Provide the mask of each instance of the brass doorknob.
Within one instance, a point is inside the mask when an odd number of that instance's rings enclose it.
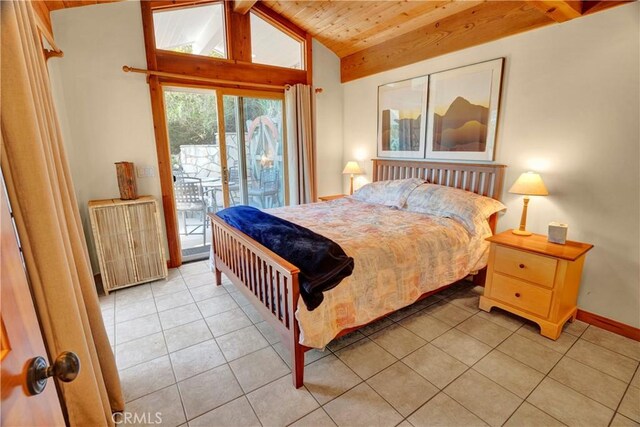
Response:
[[[48,378],[52,376],[63,382],[71,382],[76,378],[80,370],[80,361],[76,353],[64,351],[57,357],[52,366],[47,366],[47,360],[40,356],[34,358],[29,361],[27,369],[27,388],[30,395],[36,395],[42,393],[46,386]]]

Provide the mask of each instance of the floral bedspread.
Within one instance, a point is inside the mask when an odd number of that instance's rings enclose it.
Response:
[[[472,237],[462,225],[454,220],[404,211],[380,205],[365,203],[349,197],[332,201],[267,210],[272,214],[308,228],[337,242],[355,262],[353,274],[325,294],[324,302],[313,311],[308,311],[303,302],[299,301],[296,314],[301,330],[300,343],[308,347],[324,348],[341,330],[365,324],[383,315],[411,304],[422,294],[459,280],[486,265],[489,244],[485,241],[486,233]]]

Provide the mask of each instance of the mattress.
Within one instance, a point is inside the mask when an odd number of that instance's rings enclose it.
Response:
[[[308,311],[301,299],[298,303],[296,315],[300,328],[300,344],[310,347],[323,348],[342,330],[363,325],[413,303],[424,293],[432,291],[461,279],[485,266],[487,261],[489,244],[485,240],[486,232],[473,236],[456,220],[400,210],[381,205],[368,203],[349,198],[342,198],[334,201],[271,209],[269,213],[308,228],[338,243],[348,255],[354,258],[355,266],[353,273],[332,290],[325,292],[324,302],[313,311]]]

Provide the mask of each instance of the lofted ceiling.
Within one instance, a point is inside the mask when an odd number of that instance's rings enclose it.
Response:
[[[399,1],[385,0],[371,1],[367,0],[307,1],[283,0],[262,0],[262,3],[303,29],[334,52],[341,58],[341,78],[344,82],[487,42],[550,24],[559,23],[625,3],[624,1],[595,1],[573,0],[565,1],[543,0],[536,1],[474,0],[409,0]]]
[[[521,1],[499,0],[369,0],[261,0],[260,2],[308,33],[334,52],[341,60],[341,80],[345,82],[505,37],[540,27],[574,19],[634,0],[604,0],[600,1],[582,0],[529,0]],[[47,0],[39,3],[50,11],[62,8],[107,3],[120,0]],[[245,14],[257,0],[235,0],[234,11]],[[203,0],[186,0],[187,4]]]
[[[305,30],[341,58],[421,27],[481,4],[483,0],[405,1],[309,1],[263,0],[262,3]]]

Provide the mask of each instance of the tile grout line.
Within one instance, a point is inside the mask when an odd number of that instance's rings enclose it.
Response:
[[[469,412],[477,417],[484,422],[485,422],[484,418],[475,413],[460,402],[459,402],[453,397],[446,393],[445,390],[448,387],[467,372],[473,369],[473,365],[474,366],[486,357],[492,352],[490,351],[482,357],[472,365],[468,365],[454,357],[438,347],[434,346],[435,347],[442,351],[449,356],[460,362],[467,367],[464,371],[450,381],[441,389],[437,385],[436,387],[439,391],[426,402],[422,405],[421,405],[407,416],[405,419],[409,418],[410,416],[414,414],[430,401],[436,396],[441,393],[443,393],[452,400],[460,405]],[[503,342],[516,333],[519,328],[511,332],[510,335],[505,338],[501,343],[492,348],[492,350],[497,350],[497,346],[498,346]],[[485,376],[478,372],[482,376],[493,382],[500,387],[510,393],[516,395],[513,393],[491,379]],[[429,344],[434,340],[441,336],[445,333],[457,327],[461,323],[465,321],[462,321],[442,334],[430,341]],[[414,370],[418,375],[422,376],[418,372]],[[516,397],[521,398],[517,394]],[[514,411],[514,412],[518,409],[520,405]],[[412,370],[414,369],[409,366]],[[461,330],[460,332],[464,334]]]
[[[552,415],[540,408],[536,405],[531,402],[528,402],[528,398],[534,393],[546,378],[550,378],[551,380],[556,381],[552,378],[548,376],[553,370],[580,339],[579,336],[571,345],[563,355],[549,370],[543,377],[539,383],[531,390],[516,409],[509,417],[505,422],[506,423],[525,402],[529,403],[529,404],[552,418],[565,425],[566,424]],[[570,387],[560,383],[561,384],[578,393],[590,400],[595,401],[587,396]]]
[[[519,330],[524,326],[527,324],[525,323],[513,331],[503,327],[505,329],[510,331],[511,333],[495,346],[492,347],[492,351],[490,351],[472,365],[471,366],[467,365],[468,367],[467,369],[455,378],[449,382],[446,386],[441,389],[439,389],[439,393],[435,394],[443,393],[467,410],[482,420],[485,421],[484,419],[477,414],[476,414],[460,402],[459,402],[453,397],[448,394],[444,391],[445,389],[459,378],[470,370],[472,370],[495,384],[499,387],[512,394],[518,398],[518,399],[522,399],[522,401],[518,406],[509,416],[505,422],[505,424],[522,405],[533,391],[537,388],[542,381],[546,378],[548,374],[544,374],[543,378],[536,385],[532,391],[523,399],[519,396],[504,387],[500,384],[487,377],[473,368],[482,360],[488,356],[493,350],[495,350],[501,353],[503,352],[498,349],[498,346],[508,339],[512,336],[516,334],[518,330]],[[455,329],[464,334],[469,336],[474,339],[480,342],[483,342],[476,338],[467,334],[463,331],[461,331],[456,327],[458,326],[465,321],[481,312],[479,311],[475,313],[475,314],[464,320],[437,337],[433,338],[433,340],[429,341],[428,344],[429,344],[434,340],[441,336],[445,333],[449,332],[451,329]],[[435,395],[434,396],[418,408],[408,415],[405,419],[407,419],[430,401]],[[576,341],[573,342],[571,346],[567,351],[568,352],[573,345],[581,338],[577,337]],[[556,364],[560,362],[566,353],[566,351],[561,358],[556,363]],[[453,357],[453,356],[450,355],[445,351],[441,349],[439,350],[443,351],[450,356]],[[496,323],[492,322],[494,325],[501,326]],[[524,365],[532,369],[534,369],[525,364]],[[517,334],[523,338],[527,337],[523,337],[519,334]],[[418,372],[414,370],[419,375],[421,376]],[[555,351],[558,353],[563,354],[557,351]],[[458,360],[455,356],[454,359]],[[535,371],[540,372],[535,369],[534,368]],[[569,335],[576,336],[572,334],[571,334]],[[535,407],[539,410],[540,408]],[[463,361],[462,363],[466,365]],[[409,368],[413,369],[409,366]],[[513,359],[516,360],[517,362],[517,359]],[[437,385],[436,388],[438,388]]]
[[[581,336],[580,339],[582,339],[587,342],[591,344],[612,352],[618,354],[616,355],[622,356],[628,359],[635,361],[636,363],[640,363],[640,360],[629,356],[612,349],[591,341]],[[594,325],[589,325],[589,327],[593,326]]]
[[[205,371],[189,377],[188,378],[184,378],[179,381],[178,382],[173,362],[169,352],[168,354],[169,358],[176,381],[175,385],[178,390],[178,393],[183,410],[185,421],[188,424],[190,420],[188,415],[186,411],[183,394],[180,388],[179,383],[188,379],[192,378],[196,376],[210,371],[224,365],[217,366]],[[226,362],[226,359],[215,338],[208,325],[205,320],[205,324],[209,330],[212,335],[213,339],[221,353]],[[186,283],[186,280],[179,268],[178,271],[184,281],[190,296],[191,296],[193,300],[193,295],[190,289]],[[199,306],[194,302],[196,308],[200,314],[200,320],[204,320]],[[164,334],[165,330],[161,324],[163,335],[165,338],[165,346],[166,344],[166,337]],[[181,350],[197,345],[203,342],[192,345],[193,346],[188,346]],[[184,325],[180,325],[176,327],[183,326]],[[229,366],[229,370],[232,371],[230,367]],[[197,416],[204,415],[205,414],[201,414]],[[228,362],[224,364],[228,364]],[[168,351],[168,344],[167,349]]]
[[[608,425],[610,426],[613,421],[614,417],[615,419],[616,414],[619,414],[619,409],[630,388],[630,387],[634,387],[631,384],[635,376],[638,372],[640,369],[640,365],[638,365],[632,376],[630,381],[627,385],[621,399],[620,400],[617,405],[613,415]],[[626,417],[624,414],[620,414],[621,416],[625,416]]]
[[[161,332],[164,340],[165,348],[167,351],[166,355],[167,355],[171,367],[174,380],[174,384],[173,384],[176,388],[180,401],[180,405],[181,405],[185,421],[188,422],[188,419],[182,395],[180,388],[178,384],[177,377],[175,370],[174,364],[170,355],[167,342],[164,328],[159,318],[161,328]],[[154,304],[156,308],[156,314],[159,316],[158,308],[154,296]],[[152,288],[151,290],[152,295],[154,295]],[[177,272],[181,274],[179,270]]]
[[[225,364],[228,368],[239,387],[242,392],[242,396],[240,397],[244,397],[247,401],[253,412],[256,417],[256,418],[262,426],[262,420],[261,422],[259,418],[249,399],[247,398],[247,394],[241,384],[230,364],[230,362],[227,358],[219,344],[214,333],[211,329],[209,325],[205,320],[205,324],[207,327],[212,336],[212,338],[219,350],[222,355],[223,359],[225,360]],[[231,401],[223,403],[223,404],[216,407],[210,410],[191,419],[189,419],[185,412],[185,418],[187,419],[187,423],[200,416],[202,416],[226,404],[236,399],[232,399]],[[201,316],[203,320],[205,319],[200,308],[196,303],[196,307],[200,313]],[[263,349],[260,349],[242,356],[243,357],[247,356]],[[188,290],[193,298],[193,294],[191,294],[191,290],[192,289],[187,286]],[[214,281],[213,286],[218,286]],[[235,332],[238,330],[230,332],[229,333]],[[193,376],[189,378],[192,378],[196,376],[196,375]],[[211,317],[216,316],[214,315],[212,316],[208,316]],[[223,336],[227,334],[224,334],[220,336]],[[265,340],[269,344],[267,340],[265,338]],[[213,368],[211,369],[216,369],[217,367]],[[181,401],[182,399],[182,394],[181,396]],[[228,296],[228,292],[227,290],[227,294]],[[216,314],[220,314],[222,313],[218,313]],[[252,322],[252,326],[254,326]],[[259,329],[258,332],[260,333]],[[236,360],[238,359],[233,359]],[[201,374],[196,374],[199,375]]]

